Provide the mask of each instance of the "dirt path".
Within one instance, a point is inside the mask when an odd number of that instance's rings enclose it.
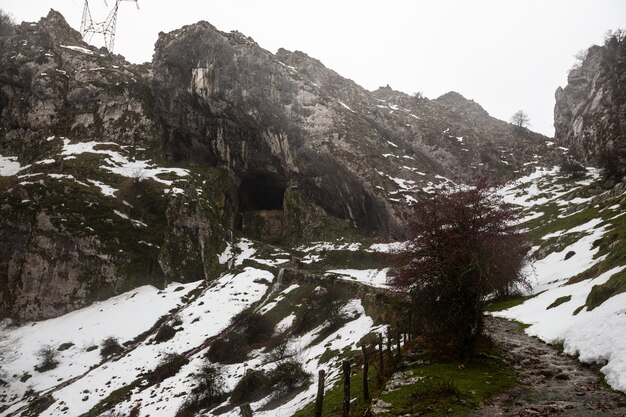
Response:
[[[605,416],[626,416],[626,396],[610,390],[601,384],[601,380],[593,371],[580,364],[577,360],[562,354],[556,349],[535,338],[527,336],[520,329],[518,324],[506,320],[489,317],[487,321],[487,327],[495,342],[503,351],[503,356],[517,371],[521,385],[507,392],[500,394],[493,398],[479,410],[470,415],[475,416],[578,416],[582,417]]]

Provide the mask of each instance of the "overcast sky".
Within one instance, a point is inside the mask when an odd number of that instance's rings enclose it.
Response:
[[[452,89],[479,103],[493,116],[507,121],[518,108],[529,113],[533,130],[553,136],[554,90],[565,85],[568,70],[574,62],[573,56],[577,51],[602,42],[604,33],[609,29],[626,28],[626,0],[479,0],[382,1],[356,0],[319,0],[312,2],[288,0],[139,0],[139,11],[131,1],[123,1],[120,7],[115,51],[133,62],[150,61],[158,32],[172,30],[199,20],[207,20],[223,31],[237,30],[253,38],[262,47],[274,52],[280,47],[304,51],[344,76],[371,90],[387,84],[395,89],[409,93],[421,91],[431,99]],[[61,12],[72,26],[79,29],[84,0],[0,0],[0,7],[12,14],[17,21],[36,21],[52,7]],[[104,0],[90,0],[96,21],[104,6]],[[107,0],[110,7],[116,0]]]

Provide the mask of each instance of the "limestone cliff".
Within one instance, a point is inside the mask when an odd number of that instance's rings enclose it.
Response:
[[[538,155],[548,159],[551,151],[546,137],[492,118],[480,105],[453,92],[433,100],[409,96],[385,86],[371,93],[302,52],[281,49],[273,55],[239,32],[223,33],[205,21],[159,35],[152,64],[131,65],[122,57],[87,45],[56,11],[36,23],[22,23],[11,37],[0,39],[0,252],[0,316],[24,319],[51,317],[138,285],[215,278],[225,267],[218,258],[232,232],[273,243],[292,244],[307,240],[357,234],[399,239],[412,202],[437,189],[481,175],[500,181],[521,174]]]
[[[232,215],[231,203],[236,197],[236,187],[210,169],[187,170],[166,167],[161,141],[162,129],[156,116],[149,82],[150,68],[128,64],[123,58],[86,45],[59,13],[53,11],[38,23],[22,23],[12,37],[0,40],[0,212],[0,317],[31,319],[55,316],[142,284],[162,285],[173,280],[184,281],[216,277],[219,266],[216,256],[225,245],[226,230],[222,227]],[[206,200],[194,208],[177,209],[187,190],[193,190],[195,198]],[[202,260],[198,268],[187,268],[173,248],[185,248],[185,257]]]
[[[613,165],[622,177],[626,172],[626,120],[626,41],[622,33],[608,38],[604,45],[589,48],[583,61],[568,74],[568,85],[555,91],[556,103],[554,112],[555,122],[555,139],[564,146],[570,147],[577,157],[586,162],[605,166],[608,164]]]

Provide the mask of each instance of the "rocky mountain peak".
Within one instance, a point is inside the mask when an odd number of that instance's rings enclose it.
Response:
[[[286,244],[338,236],[367,235],[382,238],[403,238],[402,225],[412,202],[454,182],[485,174],[495,179],[509,179],[528,169],[526,164],[549,155],[544,136],[510,129],[508,124],[488,116],[478,105],[454,94],[435,100],[412,97],[388,86],[371,93],[303,52],[281,49],[274,55],[240,32],[223,33],[205,21],[160,34],[151,64],[132,65],[119,56],[87,46],[58,13],[52,12],[38,23],[24,23],[0,50],[0,79],[5,83],[0,93],[0,156],[15,166],[0,183],[4,227],[0,229],[0,272],[8,279],[0,301],[0,315],[21,318],[49,317],[140,284],[210,279],[224,266],[217,261],[230,232],[267,242]],[[98,282],[86,281],[85,276],[99,276]],[[63,303],[48,301],[47,293]]]
[[[464,96],[459,93],[451,90],[450,92],[446,93],[435,99],[436,102],[453,111],[473,117],[482,117],[489,116],[488,112],[473,100],[465,98]]]
[[[26,29],[37,27],[37,29],[45,32],[53,39],[55,43],[62,44],[84,44],[82,37],[79,32],[72,28],[67,22],[63,15],[54,9],[50,9],[48,15],[40,19],[36,26],[31,23],[23,23],[22,27]]]
[[[626,40],[613,35],[601,46],[594,45],[588,49],[583,60],[569,72],[567,86],[558,88],[555,94],[556,102],[554,111],[555,139],[564,146],[569,147],[576,157],[585,162],[598,165],[603,155],[615,157],[622,155],[614,161],[615,166],[623,165],[626,161],[626,151],[622,148],[626,140],[626,121],[623,116],[626,112],[626,49]]]

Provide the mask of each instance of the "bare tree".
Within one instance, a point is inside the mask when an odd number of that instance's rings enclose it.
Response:
[[[516,126],[521,128],[530,126],[530,120],[528,114],[526,114],[523,110],[519,110],[511,117],[510,122]]]
[[[0,38],[3,37],[9,36],[13,34],[14,30],[15,23],[11,15],[5,12],[4,10],[0,9]]]
[[[626,30],[625,30],[621,28],[617,28],[616,30],[609,30],[604,34],[604,38],[605,44],[609,44],[607,43],[613,38],[615,38],[617,42],[622,42],[625,38],[626,40]]]
[[[581,68],[582,64],[586,58],[588,54],[589,49],[581,49],[574,55],[575,61],[570,70],[573,70]]]

